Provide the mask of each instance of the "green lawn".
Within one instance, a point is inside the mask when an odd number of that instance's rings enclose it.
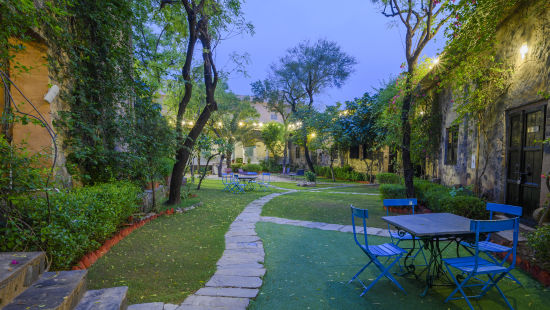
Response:
[[[225,247],[224,236],[232,222],[248,203],[271,192],[248,192],[244,194],[234,194],[221,191],[224,187],[219,180],[205,180],[200,191],[192,191],[200,196],[196,198],[204,203],[201,207],[183,214],[159,218],[132,233],[89,269],[88,278],[88,289],[94,289],[125,285],[129,286],[128,299],[130,304],[158,301],[170,303],[180,303],[189,295],[203,286],[215,272],[216,263],[223,253]]]
[[[305,187],[297,186],[298,181],[293,181],[295,182],[271,182],[270,184],[281,188],[297,190],[314,190],[332,187],[337,186],[347,185],[349,184],[342,183],[322,184],[317,184],[317,187]]]
[[[378,186],[366,185],[358,185],[356,186],[352,186],[339,188],[325,189],[320,189],[323,191],[328,192],[332,191],[333,192],[351,192],[364,193],[368,193],[379,194]]]
[[[381,220],[381,216],[385,216],[380,196],[336,194],[320,192],[298,192],[274,198],[263,207],[262,216],[268,216],[279,217],[291,219],[351,225],[350,210],[350,203],[359,208],[364,208],[369,210],[369,216],[368,225],[374,227],[386,228],[388,224]]]
[[[383,278],[363,297],[359,296],[363,289],[358,282],[346,283],[366,262],[366,256],[354,243],[353,234],[258,222],[256,230],[263,241],[266,254],[265,263],[267,272],[259,295],[249,308],[265,310],[276,309],[460,309],[468,309],[464,300],[454,301],[444,304],[444,300],[453,289],[449,287],[439,287],[432,289],[426,297],[419,297],[424,288],[423,282],[412,277],[396,277],[408,294],[403,294],[396,286],[387,279]],[[502,280],[499,284],[515,309],[547,309],[550,298],[550,292],[521,271],[514,270],[513,274],[523,283],[522,287],[507,279]],[[494,309],[509,309],[494,288],[481,300],[472,300],[475,309],[485,310]],[[368,282],[378,276],[377,269],[368,267],[359,278]],[[374,244],[389,242],[387,238],[370,236],[368,241]],[[454,247],[447,252],[448,257],[455,256]]]

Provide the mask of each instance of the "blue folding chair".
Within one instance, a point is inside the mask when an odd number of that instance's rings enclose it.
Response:
[[[356,243],[367,256],[369,259],[368,263],[359,270],[348,283],[348,284],[355,280],[372,262],[380,270],[380,275],[367,286],[359,279],[358,280],[364,288],[364,289],[360,296],[365,295],[369,289],[371,289],[378,280],[383,276],[387,278],[406,294],[404,289],[392,275],[389,271],[399,260],[407,252],[392,243],[387,243],[379,245],[368,245],[366,220],[368,217],[368,210],[364,209],[359,209],[351,205],[352,221],[354,238]],[[361,218],[362,220],[364,236],[364,244],[360,243],[357,237],[357,233],[355,225],[355,217]],[[387,258],[395,257],[393,261],[386,267],[380,261],[377,257],[389,257]]]
[[[414,237],[409,233],[403,233],[401,234],[392,230],[389,223],[388,228],[392,243],[399,247],[399,243],[404,240],[413,240],[418,241],[419,245],[419,250],[412,256],[413,262],[420,253],[424,260],[425,265],[416,265],[419,266],[427,266],[428,264],[424,251],[424,245],[420,242],[420,238]],[[388,217],[390,214],[390,207],[403,207],[410,206],[410,214],[415,214],[415,208],[417,205],[417,198],[408,198],[406,199],[384,199],[383,204],[386,209]],[[412,248],[402,247],[403,249],[408,250],[412,250]],[[399,266],[401,270],[401,265],[399,262]]]
[[[270,173],[262,173],[262,179],[257,184],[266,191],[268,190],[270,181]]]
[[[508,275],[515,265],[517,242],[518,244],[519,222],[519,218],[513,218],[504,220],[471,220],[470,231],[475,233],[475,255],[473,256],[443,259],[445,265],[457,287],[445,300],[445,302],[452,300],[465,299],[470,309],[474,310],[469,298],[482,298],[491,288],[495,287],[511,310],[513,308],[500,288],[497,283],[503,278]],[[512,251],[513,259],[508,268],[497,262],[486,260],[480,257],[481,247],[480,234],[485,233],[497,232],[507,230],[513,230],[513,244]],[[474,287],[476,286],[482,286],[480,294],[472,296],[467,296],[463,289],[467,287]],[[457,269],[465,278],[460,282],[452,271],[453,269]],[[485,275],[488,277],[488,281],[482,281],[479,276]],[[462,297],[452,297],[458,292],[462,293]],[[468,284],[470,280],[476,281],[476,283]]]
[[[232,193],[245,193],[246,185],[247,184],[244,184],[239,181],[239,177],[238,174],[234,174],[232,179],[233,189]]]
[[[512,248],[495,243],[490,242],[491,234],[489,233],[484,241],[479,241],[479,250],[487,255],[493,262],[498,264],[503,265],[504,263],[512,253]],[[513,216],[519,218],[522,214],[522,207],[510,205],[491,203],[487,203],[486,210],[490,211],[490,219],[493,220],[493,212],[498,212]],[[500,261],[490,253],[506,253],[505,257]],[[517,284],[521,285],[520,281],[515,278],[512,274],[508,274],[507,278],[511,279],[517,283]],[[461,242],[462,245],[472,248],[475,246],[470,243],[466,242]]]
[[[233,192],[233,188],[234,186],[232,178],[232,176],[226,173],[223,173],[222,176],[222,184],[225,186],[223,190]]]

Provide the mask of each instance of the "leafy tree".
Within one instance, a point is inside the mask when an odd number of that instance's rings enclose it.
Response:
[[[244,31],[252,28],[242,20],[241,0],[218,1],[214,0],[185,0],[177,1],[163,0],[160,7],[169,10],[169,15],[178,17],[174,20],[179,29],[186,30],[188,35],[187,42],[185,62],[182,68],[182,78],[184,85],[184,92],[177,109],[176,126],[179,147],[176,152],[176,162],[173,169],[169,197],[167,204],[172,205],[181,202],[181,188],[183,173],[197,139],[213,113],[218,107],[215,97],[215,92],[219,79],[219,74],[213,59],[213,40],[217,40],[220,32],[227,29],[230,25],[235,25]],[[183,118],[187,107],[191,99],[193,88],[191,74],[193,57],[197,40],[202,44],[202,62],[205,91],[205,105],[185,138],[183,132]],[[182,24],[180,18],[186,16],[186,24]]]
[[[281,88],[277,85],[277,81],[271,78],[261,81],[257,81],[251,84],[252,90],[254,94],[254,100],[264,102],[267,104],[268,110],[281,116],[283,124],[283,171],[286,171],[286,167],[289,158],[288,154],[290,137],[291,132],[290,125],[290,117],[292,110],[289,102],[293,102],[293,90],[290,88],[285,92],[283,84],[280,84]],[[288,92],[288,96],[284,94]]]
[[[270,122],[262,128],[261,137],[265,145],[269,152],[274,155],[275,161],[281,153],[284,145],[284,141],[285,135],[284,125],[276,122]]]
[[[415,75],[419,59],[424,48],[430,41],[447,22],[457,9],[464,1],[460,1],[455,6],[454,1],[446,0],[442,1],[438,0],[375,0],[383,5],[383,14],[388,17],[397,17],[406,29],[405,44],[405,53],[407,69],[407,73],[405,83],[405,92],[401,109],[402,144],[401,142],[402,160],[407,197],[414,197],[414,188],[413,184],[414,170],[411,158],[411,128],[409,119],[411,107],[413,104],[413,91],[415,87],[412,80]]]
[[[321,39],[312,44],[308,41],[302,42],[295,47],[288,50],[286,55],[280,59],[278,64],[273,67],[273,73],[279,81],[278,84],[286,85],[283,89],[287,90],[284,94],[288,97],[292,112],[295,113],[300,109],[306,109],[301,115],[307,115],[308,111],[312,110],[315,96],[324,90],[331,87],[341,87],[353,71],[353,66],[357,63],[354,57],[348,55],[340,49],[336,42],[329,41]],[[315,171],[313,164],[310,157],[307,145],[307,132],[301,130],[302,137],[300,140],[304,141],[305,156],[308,166],[311,171]],[[301,107],[297,105],[302,103]]]

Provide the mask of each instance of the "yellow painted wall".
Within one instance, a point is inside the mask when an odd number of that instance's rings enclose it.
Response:
[[[46,45],[38,42],[25,42],[26,49],[18,53],[15,58],[10,62],[10,77],[14,83],[22,92],[35,106],[51,127],[51,120],[50,105],[43,99],[48,90],[49,76],[46,55],[47,49]],[[24,141],[29,151],[34,152],[46,151],[51,154],[52,141],[47,131],[44,127],[30,123],[26,125],[16,123],[13,128],[13,143],[18,144]],[[32,106],[28,104],[21,94],[12,86],[10,90],[15,102],[20,110],[33,115],[37,115]],[[15,67],[23,65],[31,69],[27,72],[22,72]]]

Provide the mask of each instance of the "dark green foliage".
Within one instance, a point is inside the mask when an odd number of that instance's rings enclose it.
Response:
[[[486,210],[486,203],[479,198],[471,196],[456,196],[454,197],[448,197],[440,202],[442,207],[443,212],[452,213],[458,215],[463,216],[470,219],[480,219],[478,220],[488,219],[489,214]]]
[[[366,181],[366,176],[364,173],[353,171],[353,167],[347,165],[343,167],[333,167],[334,173],[336,179],[354,181]],[[327,178],[331,178],[331,174],[330,167],[324,166],[316,166],[316,171],[318,176],[326,177]]]
[[[417,193],[423,197],[420,201],[424,204],[430,209],[435,212],[446,212],[443,208],[443,204],[445,200],[450,198],[449,189],[442,186],[430,187],[426,192],[421,193]]]
[[[258,164],[247,164],[242,167],[244,171],[251,172],[258,172],[262,171],[262,166]]]
[[[128,162],[132,154],[122,151],[129,138],[134,134],[131,125],[132,114],[133,78],[133,61],[131,56],[132,12],[132,1],[128,0],[85,1],[77,0],[68,9],[68,17],[64,26],[63,40],[56,41],[57,47],[67,56],[67,60],[51,59],[50,64],[58,80],[70,81],[70,88],[62,90],[61,97],[67,104],[69,109],[60,113],[61,118],[57,125],[64,130],[64,143],[68,153],[68,161],[78,166],[82,182],[86,184],[109,181],[114,178],[125,178],[131,171]]]
[[[233,163],[235,164],[231,164],[231,168],[234,172],[238,171],[239,168],[240,170],[243,166],[243,164],[241,163]]]
[[[277,163],[274,158],[269,158],[268,160],[264,160],[260,161],[260,164],[262,168],[261,170],[265,172],[271,172],[280,173],[282,170],[282,165],[278,164]]]
[[[52,221],[48,223],[48,210],[46,198],[39,196],[21,200],[16,203],[18,212],[24,217],[23,219],[28,226],[22,226],[9,217],[5,225],[0,226],[0,251],[16,251],[45,250],[52,259],[52,270],[69,269],[82,255],[99,247],[101,243],[111,236],[126,219],[138,210],[138,205],[140,201],[140,188],[128,182],[118,182],[78,188],[67,192],[51,194],[49,198],[51,205]]]
[[[400,184],[402,183],[402,179],[400,176],[393,173],[380,173],[376,175],[376,181],[380,184]]]
[[[405,186],[400,184],[381,184],[379,188],[381,194],[381,198],[384,199],[393,199],[406,198]]]
[[[550,269],[550,226],[547,225],[538,227],[536,231],[532,233],[527,236],[529,246],[533,248],[535,252],[535,257],[538,264],[541,264],[541,267],[548,269]]]
[[[305,173],[305,177],[306,181],[310,182],[314,182],[316,181],[316,177],[315,173],[310,171],[306,171]]]

